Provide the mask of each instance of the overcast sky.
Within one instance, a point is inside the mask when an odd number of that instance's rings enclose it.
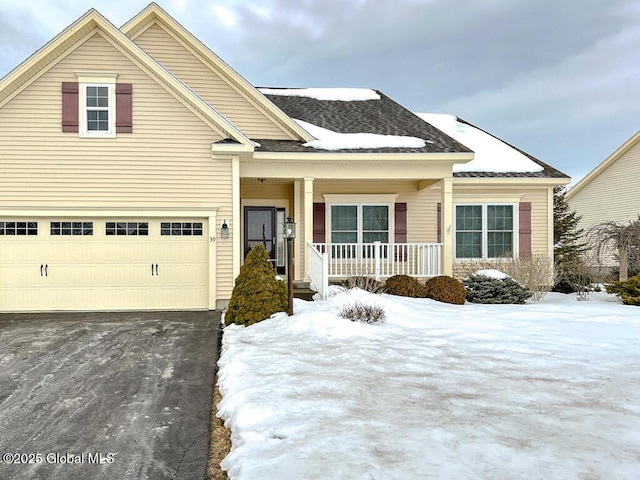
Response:
[[[413,111],[455,114],[511,143],[568,174],[577,181],[640,129],[640,0],[182,0],[158,0],[158,4],[255,86],[326,87],[365,87],[378,89]],[[93,6],[119,27],[150,3],[145,0],[0,0],[0,75],[2,77]]]

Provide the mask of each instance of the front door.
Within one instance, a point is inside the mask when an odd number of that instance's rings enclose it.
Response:
[[[254,245],[259,244],[263,244],[269,255],[270,259],[275,259],[276,227],[276,207],[245,207],[244,212],[244,229],[245,233],[244,248],[244,255],[245,257]]]
[[[244,256],[246,256],[253,246],[259,243],[263,244],[278,273],[282,274],[285,270],[284,245],[283,233],[284,213],[284,208],[268,207],[261,206],[257,207],[248,206],[244,208]]]

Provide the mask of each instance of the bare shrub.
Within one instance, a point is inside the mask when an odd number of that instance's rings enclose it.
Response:
[[[384,310],[381,306],[375,305],[364,304],[358,301],[350,305],[345,305],[340,312],[340,316],[355,322],[358,322],[370,324],[376,324],[381,322],[384,318],[385,314]]]
[[[590,292],[592,289],[592,280],[589,267],[581,259],[577,257],[571,260],[566,260],[560,265],[556,267],[557,276],[556,277],[556,286],[560,288],[554,289],[563,293],[576,293],[577,301],[588,301]],[[568,289],[566,291],[562,290],[564,288]]]
[[[590,244],[594,246],[594,252],[596,257],[600,262],[612,256],[616,249],[619,263],[619,281],[626,281],[629,276],[629,271],[640,269],[640,214],[637,220],[630,221],[627,223],[621,223],[613,221],[606,221],[595,225],[589,230],[587,235]]]
[[[341,282],[341,286],[347,289],[359,288],[359,289],[375,294],[379,294],[384,292],[385,285],[384,282],[378,281],[373,276],[367,275],[355,275],[347,278]]]
[[[531,292],[533,300],[538,301],[542,299],[550,290],[554,282],[554,268],[553,263],[549,257],[545,255],[533,254],[516,258],[482,259],[466,261],[456,265],[456,274],[463,279],[468,277],[478,270],[494,269],[505,273],[524,286]]]

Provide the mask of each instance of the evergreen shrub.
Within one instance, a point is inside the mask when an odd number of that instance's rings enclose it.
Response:
[[[406,275],[395,275],[387,279],[385,283],[385,292],[389,294],[393,295],[417,298],[426,298],[426,290],[424,285],[419,282],[416,278]]]
[[[272,314],[283,311],[287,311],[288,303],[288,292],[285,282],[276,279],[276,274],[265,247],[261,244],[256,244],[247,256],[238,276],[235,280],[235,284],[225,317],[225,324],[250,325],[269,318]]]
[[[607,293],[616,294],[622,301],[624,304],[629,305],[640,306],[640,275],[633,276],[626,281],[615,281],[611,284],[605,286]]]
[[[532,296],[530,290],[510,277],[500,278],[502,279],[477,274],[473,274],[463,281],[467,291],[467,300],[472,303],[491,304],[524,304],[526,300]]]
[[[462,282],[452,276],[442,275],[428,279],[425,285],[426,296],[434,300],[450,304],[463,305],[467,296],[467,292]]]

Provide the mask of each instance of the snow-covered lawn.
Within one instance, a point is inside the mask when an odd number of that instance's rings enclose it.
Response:
[[[317,302],[295,301],[295,316],[280,315],[250,327],[227,326],[220,361],[221,415],[232,432],[233,449],[222,465],[232,479],[286,480],[481,479],[614,479],[640,479],[640,308],[621,305],[613,295],[593,294],[589,302],[576,302],[574,295],[550,294],[541,302],[524,305],[448,305],[429,300],[372,295],[357,289]],[[337,316],[342,306],[357,300],[379,304],[386,309],[386,320],[380,326],[355,323]]]

